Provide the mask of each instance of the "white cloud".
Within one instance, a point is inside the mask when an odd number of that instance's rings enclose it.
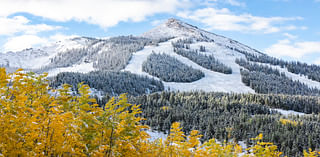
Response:
[[[246,3],[238,1],[239,0],[204,0],[203,4],[207,5],[208,6],[216,5],[217,3],[221,3],[228,4],[233,6],[244,7],[246,6]]]
[[[251,32],[255,32],[272,33],[286,30],[305,29],[305,27],[298,27],[291,25],[284,25],[284,22],[291,21],[302,20],[302,17],[266,17],[254,16],[250,14],[241,14],[239,15],[232,12],[228,8],[219,9],[213,8],[207,7],[209,8],[198,9],[194,11],[187,11],[179,12],[178,15],[183,18],[188,19],[194,20],[202,23],[206,25],[208,30],[217,30],[232,31]]]
[[[236,0],[226,0],[227,3],[231,5],[236,6],[244,7],[247,5],[243,2],[240,2]]]
[[[15,16],[11,18],[5,17],[1,17],[0,15],[0,35],[12,35],[16,33],[22,32],[26,34],[35,34],[39,32],[46,31],[50,31],[58,29],[62,28],[58,26],[52,26],[44,24],[36,24],[32,25],[28,19],[23,16]]]
[[[59,26],[53,26],[45,24],[30,24],[30,20],[23,16],[5,17],[1,17],[0,15],[0,36],[5,36],[5,38],[6,42],[2,45],[1,44],[1,48],[4,52],[11,51],[18,51],[35,46],[43,45],[48,43],[48,40],[54,40],[52,39],[48,39],[37,36],[38,32],[51,31],[63,28]]]
[[[67,22],[72,20],[92,24],[98,25],[103,28],[114,26],[120,22],[132,21],[135,22],[144,20],[147,16],[151,16],[158,13],[169,13],[174,14],[180,8],[188,8],[191,4],[190,0],[0,0],[0,36],[7,36],[7,42],[1,47],[6,51],[15,51],[38,45],[42,45],[52,41],[65,38],[61,34],[59,35],[48,37],[39,37],[38,32],[57,30],[62,27],[43,24],[33,24],[28,18],[21,16],[10,17],[17,13],[28,13],[49,20],[61,22]]]
[[[282,57],[286,56],[291,57],[298,59],[308,54],[316,53],[320,53],[320,42],[316,41],[312,41],[296,42],[292,42],[291,40],[287,39],[283,40],[279,40],[276,44],[272,45],[264,51],[267,53],[267,54],[278,57]]]
[[[24,49],[29,48],[36,46],[42,45],[48,43],[48,40],[37,36],[35,35],[22,35],[20,36],[12,37],[8,39],[8,40],[4,45],[4,50],[5,52],[12,51],[20,51]]]
[[[298,36],[288,33],[283,33],[284,36],[290,39],[294,39],[298,38]]]
[[[64,22],[72,20],[85,22],[98,25],[104,28],[114,26],[121,21],[140,21],[144,20],[146,16],[150,16],[157,13],[174,13],[176,9],[181,7],[185,7],[189,5],[189,0],[40,0],[0,0],[0,16],[6,17],[14,13],[21,12],[29,13],[38,16],[57,21]]]
[[[12,51],[14,52],[23,50],[27,48],[31,48],[43,46],[59,41],[61,41],[72,38],[78,37],[80,36],[74,35],[66,35],[59,33],[48,37],[40,37],[36,35],[24,35],[16,36],[8,38],[7,42],[3,45],[4,52]]]

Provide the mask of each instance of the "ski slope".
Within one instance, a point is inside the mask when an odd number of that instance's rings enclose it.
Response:
[[[219,60],[232,68],[233,72],[232,74],[225,74],[209,70],[202,67],[190,60],[173,52],[173,48],[171,42],[178,39],[172,39],[172,40],[159,44],[159,46],[150,46],[146,47],[142,50],[134,53],[131,59],[128,64],[123,71],[128,71],[136,74],[143,75],[155,78],[147,73],[142,71],[142,66],[143,62],[147,60],[147,58],[152,52],[159,53],[163,53],[171,56],[177,58],[181,62],[195,69],[201,70],[205,75],[202,79],[189,83],[171,82],[167,82],[163,81],[165,89],[173,91],[201,91],[210,92],[217,91],[222,92],[245,93],[254,93],[254,90],[244,85],[241,81],[240,70],[239,66],[235,63],[235,59],[239,56],[231,50],[223,49],[218,45],[214,43],[199,43],[190,46],[194,47],[199,46],[199,44],[206,46],[210,49],[209,53],[215,54]]]
[[[315,88],[320,89],[320,82],[319,82],[309,79],[304,75],[295,74],[291,72],[288,71],[287,68],[281,68],[281,66],[277,66],[264,63],[251,62],[254,63],[255,63],[266,66],[271,67],[271,68],[279,70],[280,73],[284,73],[288,78],[290,78],[295,81],[298,81],[305,84],[306,85],[311,88]]]
[[[53,69],[48,71],[48,77],[56,76],[57,75],[62,72],[74,72],[87,73],[95,70],[95,68],[93,68],[93,63],[83,63],[75,65],[74,65],[70,67],[58,68]]]
[[[306,115],[305,113],[293,111],[294,110],[290,110],[276,109],[269,109],[275,111],[276,111],[285,116],[292,115],[297,115],[301,116]]]

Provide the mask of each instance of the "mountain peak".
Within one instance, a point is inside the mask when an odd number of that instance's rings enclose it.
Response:
[[[197,29],[199,28],[195,26],[193,26],[182,21],[178,19],[173,18],[169,18],[164,24],[168,27],[172,27],[170,28],[174,27],[178,28],[187,27]]]
[[[167,21],[162,24],[143,34],[142,35],[143,37],[152,38],[172,37],[186,36],[190,37],[191,36],[199,36],[201,31],[201,30],[196,27],[186,23],[180,20],[173,18],[169,18]]]
[[[191,30],[196,31],[194,30],[199,30],[199,28],[197,27],[184,22],[178,19],[172,18],[170,18],[163,24],[170,28],[180,29],[189,30],[189,31]]]
[[[236,49],[239,51],[246,52],[250,52],[258,55],[262,54],[256,50],[251,48],[236,41],[225,37],[220,35],[215,34],[204,30],[190,24],[184,22],[178,19],[173,18],[169,18],[168,20],[156,27],[147,32],[144,33],[140,36],[147,38],[155,39],[166,38],[174,38],[178,37],[187,38],[200,39],[204,41],[214,42],[215,43],[219,45],[223,45],[228,48],[231,49]]]
[[[172,23],[181,22],[181,21],[175,18],[171,18],[167,19],[168,20],[164,23]]]
[[[169,27],[172,26],[177,25],[181,25],[182,21],[179,20],[174,18],[169,18],[164,24]]]

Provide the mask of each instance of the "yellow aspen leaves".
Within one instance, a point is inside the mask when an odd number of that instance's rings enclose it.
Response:
[[[299,122],[287,119],[284,119],[282,118],[278,121],[283,125],[289,125],[296,126],[300,124]]]
[[[167,111],[171,108],[168,106],[164,106],[160,108],[162,109],[160,110]]]
[[[261,157],[281,157],[279,156],[283,153],[278,151],[277,150],[277,146],[272,143],[268,142],[264,142],[262,141],[263,137],[263,134],[259,134],[257,137],[252,139],[252,140],[256,141],[256,144],[253,146],[247,149],[247,151],[251,152],[254,156]]]
[[[0,156],[138,156],[143,153],[149,148],[146,146],[148,135],[142,130],[148,128],[140,124],[141,118],[136,115],[141,112],[138,105],[127,104],[126,95],[122,95],[116,100],[114,98],[102,108],[97,105],[94,99],[89,96],[89,86],[80,84],[78,88],[79,94],[78,96],[71,95],[69,85],[65,85],[61,88],[57,90],[52,90],[48,85],[48,80],[45,79],[47,75],[36,75],[33,73],[25,73],[20,70],[12,74],[7,74],[4,68],[0,68],[0,75]]]
[[[309,150],[308,151],[304,150],[303,153],[304,157],[319,157],[320,156],[320,152],[315,151],[311,151],[313,150],[309,148]]]

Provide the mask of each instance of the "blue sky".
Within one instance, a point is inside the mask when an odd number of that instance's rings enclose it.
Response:
[[[194,25],[214,33],[229,37],[267,54],[288,60],[298,60],[314,64],[320,64],[320,0],[53,0],[0,0],[0,52],[15,51],[30,47],[45,45],[55,41],[74,36],[104,37],[122,35],[139,35],[149,30],[169,18],[173,17]]]

